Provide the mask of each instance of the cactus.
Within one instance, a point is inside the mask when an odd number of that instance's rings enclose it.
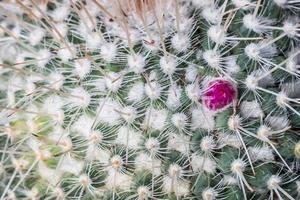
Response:
[[[116,200],[201,199],[205,200],[226,199],[300,199],[300,136],[299,132],[300,120],[300,0],[57,0],[5,0],[0,2],[0,155],[0,200],[29,199],[90,199]]]

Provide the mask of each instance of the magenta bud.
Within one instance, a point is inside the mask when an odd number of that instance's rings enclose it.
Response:
[[[202,98],[202,103],[210,110],[214,111],[218,111],[224,109],[230,105],[232,104],[232,102],[236,100],[237,96],[237,91],[235,85],[231,82],[227,80],[221,79],[218,79],[208,82],[207,86],[204,90]]]

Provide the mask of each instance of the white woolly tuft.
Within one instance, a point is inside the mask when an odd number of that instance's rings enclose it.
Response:
[[[168,169],[168,175],[173,178],[181,178],[183,174],[183,170],[182,167],[177,164],[171,164]]]
[[[21,90],[23,88],[19,87],[21,86],[23,81],[20,76],[16,76],[16,75],[12,77],[8,82],[7,86],[7,90],[11,92],[16,92]]]
[[[89,93],[83,88],[81,87],[76,87],[78,88],[71,89],[70,92],[71,95],[68,97],[68,101],[71,105],[73,107],[86,108],[90,103],[91,98]]]
[[[190,45],[190,40],[189,36],[184,34],[179,34],[177,33],[172,37],[171,41],[172,47],[178,51],[178,52],[182,52],[187,51],[191,44]]]
[[[168,176],[164,176],[166,177],[163,177],[163,190],[164,192],[169,194],[174,192],[176,196],[184,196],[188,194],[190,189],[190,186],[188,181],[183,180],[179,179],[175,179],[175,180]]]
[[[223,15],[221,15],[219,10],[212,5],[213,6],[206,7],[202,10],[201,14],[205,20],[206,20],[212,24],[216,24],[220,22],[221,20],[221,16]]]
[[[152,138],[148,138],[145,142],[145,146],[146,148],[151,154],[152,155],[156,154],[158,151],[160,146],[160,142],[155,138],[151,137]]]
[[[149,128],[158,129],[156,130],[161,130],[165,127],[167,116],[167,110],[164,109],[158,110],[155,109],[150,107],[146,112],[146,114],[145,118],[144,123],[143,123],[146,129]]]
[[[103,92],[106,92],[106,86],[105,79],[103,78],[98,78],[91,83],[93,87],[94,86],[95,87],[97,91],[105,93]]]
[[[75,55],[73,55],[73,52],[76,53],[76,51],[75,47],[73,47],[69,45],[69,49],[68,47],[63,46],[57,51],[57,55],[62,61],[62,62],[66,63],[67,62],[73,58],[74,58]],[[76,63],[75,64],[76,66]]]
[[[270,162],[270,161],[274,160],[274,156],[270,147],[266,146],[258,147],[258,146],[256,147],[250,147],[248,148],[251,159],[253,162],[258,161]]]
[[[269,26],[273,23],[273,21],[262,17],[257,17],[252,14],[248,14],[243,17],[243,23],[245,27],[257,33],[261,33],[267,31]]]
[[[117,111],[122,109],[121,105],[117,102],[111,99],[107,99],[105,102],[105,99],[100,99],[99,102],[100,107],[98,108],[99,112],[98,120],[102,122],[107,123],[111,125],[114,125],[118,123],[121,117],[119,112]],[[100,111],[99,109],[102,107],[102,108]]]
[[[148,97],[152,100],[155,100],[159,98],[161,94],[162,88],[159,83],[155,81],[152,81],[148,83],[145,86],[145,92]]]
[[[243,101],[240,106],[241,116],[245,118],[251,118],[249,117],[256,118],[262,118],[264,115],[263,111],[259,103],[255,100],[251,101]]]
[[[168,56],[164,56],[160,58],[160,67],[165,74],[167,75],[171,75],[176,71],[176,67],[177,65],[176,60],[172,57]]]
[[[251,1],[245,0],[231,0],[233,4],[236,8],[240,8],[244,10],[246,10],[250,8],[254,7],[254,4],[251,4]]]
[[[29,40],[31,45],[35,46],[36,45],[40,42],[41,42],[41,41],[45,35],[45,31],[44,30],[40,28],[37,28],[35,29],[31,31],[30,30],[29,36]]]
[[[83,79],[86,75],[90,73],[91,71],[92,66],[91,65],[91,61],[87,59],[79,59],[75,61],[74,70],[74,74],[76,75],[81,79]]]
[[[281,85],[281,90],[285,92],[290,98],[299,98],[300,96],[300,81],[290,81],[292,82],[287,82]],[[300,65],[299,66],[300,68]]]
[[[123,119],[128,123],[130,124],[133,123],[137,116],[137,112],[135,108],[131,106],[127,106],[123,108],[121,112],[120,110],[120,114]]]
[[[276,48],[274,45],[266,45],[268,44],[268,40],[263,40],[265,41],[261,41],[258,43],[257,44],[253,43],[248,44],[245,49],[245,54],[251,59],[258,61],[262,58],[267,59],[271,59],[277,53]]]
[[[189,144],[190,146],[190,137],[185,135],[171,134],[170,134],[168,143],[168,147],[169,149],[178,151],[183,154],[186,155],[188,155],[190,151]]]
[[[284,33],[290,38],[295,38],[295,39],[300,37],[299,35],[300,33],[300,26],[299,24],[300,20],[296,18],[292,18],[288,19],[283,22],[283,26],[282,28]]]
[[[183,129],[186,126],[187,122],[187,116],[183,113],[176,113],[172,115],[171,120],[172,124],[177,128],[179,129]]]
[[[112,43],[106,43],[102,45],[100,49],[100,53],[101,57],[105,62],[110,63],[116,58],[117,54],[117,49],[118,51],[116,44]]]
[[[105,186],[109,189],[129,190],[132,182],[132,177],[129,177],[131,176],[119,172],[113,171],[109,171],[107,178],[105,180]]]
[[[2,45],[1,48],[0,53],[0,57],[2,61],[6,61],[14,63],[15,61],[15,59],[19,53],[18,54],[18,49],[16,45],[14,44],[5,44],[7,45]],[[44,52],[40,52],[37,54],[41,54]]]
[[[238,184],[238,180],[234,177],[229,175],[225,175],[222,180],[222,182],[221,180],[222,185],[229,186],[233,186]]]
[[[257,86],[263,87],[263,88],[268,86],[272,86],[274,84],[274,80],[271,74],[268,74],[266,77],[264,70],[259,70],[261,69],[254,71],[246,77],[245,81],[244,83],[249,90],[255,91],[257,88]],[[260,76],[264,76],[264,78],[260,78]],[[258,79],[259,78],[261,79]]]
[[[237,148],[240,148],[242,145],[241,141],[239,139],[236,135],[223,133],[219,133],[218,139],[218,143],[220,147],[229,146]]]
[[[85,162],[76,160],[69,155],[68,154],[63,157],[61,163],[60,161],[59,170],[60,170],[64,172],[71,173],[77,175],[79,175],[83,168]]]
[[[265,120],[266,120],[266,122],[270,125],[272,129],[276,131],[277,130],[282,130],[287,128],[290,124],[290,122],[287,115],[282,115],[278,116],[274,115],[270,115],[268,116],[267,116]]]
[[[211,136],[204,136],[201,140],[200,144],[201,150],[205,152],[209,152],[215,149],[216,148],[216,144],[213,137]]]
[[[85,159],[89,161],[92,161],[97,160],[102,164],[107,165],[109,164],[109,160],[111,155],[110,152],[109,152],[105,150],[99,149],[96,144],[91,143],[90,145],[89,143],[87,150],[86,149],[86,154]]]
[[[52,19],[55,21],[61,21],[65,20],[68,16],[70,12],[70,9],[68,3],[61,5],[54,10],[51,14]]]
[[[201,172],[203,171],[207,173],[211,174],[215,173],[217,165],[217,163],[213,160],[207,157],[205,157],[195,154],[193,154],[191,158],[191,163],[193,171],[197,172]]]
[[[138,102],[142,100],[145,94],[144,88],[144,84],[142,82],[138,82],[134,84],[130,89],[128,93],[128,100],[132,102]]]
[[[258,60],[259,58],[259,53],[260,53],[259,49],[259,45],[255,44],[256,43],[252,43],[248,45],[247,45],[245,49],[245,54],[250,58],[254,60]]]
[[[139,54],[135,54],[133,55],[128,55],[128,56],[127,60],[129,69],[138,74],[142,73],[144,70],[144,68],[146,64],[145,58],[141,55]]]
[[[82,115],[76,120],[72,126],[72,131],[73,131],[89,140],[90,138],[90,134],[91,134],[93,130],[91,130],[92,126],[94,122],[94,120],[93,118],[86,115]]]
[[[258,81],[255,75],[253,74],[251,74],[247,76],[244,83],[246,85],[247,89],[252,90],[250,91],[254,91],[256,90],[258,85]]]
[[[127,127],[123,126],[121,127],[120,127],[118,132],[117,133],[117,137],[115,141],[116,144],[120,144],[131,149],[138,149],[141,142],[141,134]]]
[[[213,50],[208,50],[203,53],[203,58],[207,63],[210,67],[215,69],[219,67],[220,61],[220,55],[217,51]]]
[[[199,106],[201,107],[195,108],[191,110],[192,114],[191,126],[193,130],[198,129],[196,128],[201,128],[209,130],[213,130],[215,126],[215,122],[213,113],[206,109],[204,106]]]
[[[46,98],[42,107],[42,109],[44,112],[49,114],[53,116],[52,118],[57,122],[60,124],[62,124],[64,119],[64,113],[62,109],[64,103],[60,96],[54,95]]]
[[[43,162],[39,162],[38,167],[38,172],[41,177],[45,180],[47,180],[50,184],[54,185],[58,184],[61,180],[62,176],[63,173],[59,171],[54,170],[56,169],[51,169],[46,166]]]
[[[49,87],[54,89],[57,90],[61,90],[59,89],[63,86],[64,82],[64,78],[65,79],[63,75],[61,73],[55,72],[53,72],[48,76],[49,80],[49,85],[50,85]]]
[[[49,62],[51,55],[50,51],[47,49],[43,49],[39,50],[39,51],[36,56],[37,64],[38,67],[40,68],[44,68],[47,63]]]
[[[134,161],[135,165],[135,169],[138,171],[147,170],[151,171],[155,176],[159,176],[161,173],[161,166],[162,164],[160,160],[152,158],[148,155],[144,153],[139,153],[141,154],[138,154]]]
[[[201,93],[199,84],[195,83],[191,83],[193,84],[188,84],[185,88],[185,93],[187,94],[188,98],[194,102],[198,102],[200,98]]]
[[[53,36],[58,39],[59,38],[63,37],[64,39],[66,36],[68,31],[68,27],[66,23],[62,22],[58,22],[60,23],[56,23],[55,26],[54,24],[55,28],[53,31]]]
[[[86,44],[87,48],[92,49],[90,50],[95,50],[100,48],[102,43],[102,39],[99,34],[100,33],[94,32],[86,34],[85,39],[86,37]]]
[[[108,72],[105,76],[104,78],[107,89],[113,92],[117,92],[121,86],[122,84],[123,78],[122,74],[114,72]]]
[[[186,72],[185,76],[187,81],[189,82],[193,82],[195,81],[198,74],[198,71],[196,67],[192,65],[190,65],[186,68]]]
[[[178,87],[177,85],[175,86],[171,86],[168,91],[168,95],[167,99],[166,104],[168,107],[168,108],[172,109],[176,108],[180,105],[180,101],[181,93],[182,90],[179,85]]]
[[[192,0],[192,3],[198,8],[203,8],[214,5],[214,1],[212,0],[201,1],[197,0]]]
[[[224,27],[222,26],[215,25],[213,26],[212,26],[208,29],[207,34],[210,39],[214,42],[221,45],[225,43],[226,41],[226,33],[224,31]]]
[[[236,61],[236,57],[232,56],[228,57],[227,57],[226,61],[225,65],[226,63],[226,72],[231,75],[236,75],[239,71],[240,73],[240,66],[238,65]]]

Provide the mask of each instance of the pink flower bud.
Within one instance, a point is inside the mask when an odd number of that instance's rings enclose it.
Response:
[[[202,101],[205,106],[210,110],[214,111],[218,111],[225,108],[231,104],[237,97],[237,93],[236,88],[234,84],[227,80],[217,79],[218,80],[213,80],[209,82],[208,81],[207,87],[204,91],[202,98]]]

